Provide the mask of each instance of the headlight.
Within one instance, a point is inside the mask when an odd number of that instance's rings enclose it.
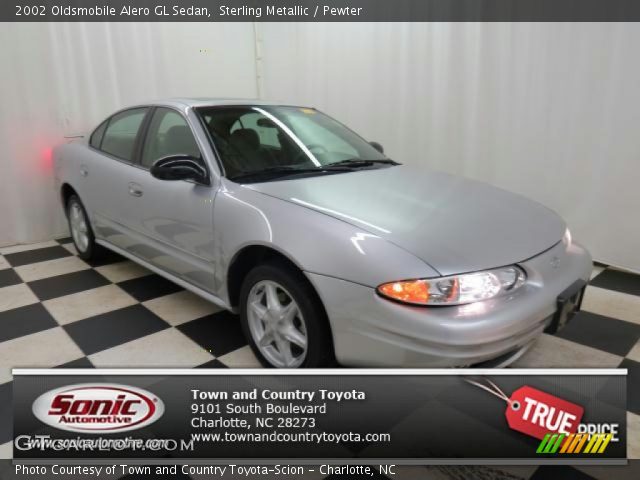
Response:
[[[490,299],[516,290],[524,283],[526,277],[524,271],[514,265],[502,268],[480,272],[429,279],[422,279],[399,281],[382,284],[377,288],[377,292],[384,297],[405,303],[419,305],[461,305]]]

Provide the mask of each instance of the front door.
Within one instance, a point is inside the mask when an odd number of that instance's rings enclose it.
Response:
[[[152,176],[149,171],[154,162],[169,155],[184,154],[200,159],[205,165],[202,155],[189,125],[180,112],[172,109],[159,107],[154,110],[141,151],[138,168],[131,174],[130,181],[137,194],[134,207],[131,211],[134,227],[139,234],[140,243],[129,248],[131,252],[156,266],[210,292],[214,286],[213,247],[213,206],[215,191],[212,187],[182,180],[174,181],[160,180]]]

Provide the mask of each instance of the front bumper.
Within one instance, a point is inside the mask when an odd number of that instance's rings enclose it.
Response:
[[[589,280],[592,267],[591,257],[585,249],[575,243],[567,247],[561,242],[541,254],[518,264],[527,272],[527,283],[509,296],[466,305],[445,307],[414,307],[389,301],[377,295],[374,288],[308,272],[307,276],[316,288],[325,306],[331,323],[336,356],[339,362],[345,365],[375,367],[444,367],[467,366],[502,357],[512,362],[534,341],[550,323],[556,308],[556,301],[559,294],[578,279]]]

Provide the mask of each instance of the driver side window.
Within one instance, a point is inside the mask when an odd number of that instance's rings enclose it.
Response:
[[[201,154],[191,130],[185,119],[176,111],[166,108],[157,108],[154,113],[148,131],[143,150],[141,161],[142,166],[149,168],[159,159],[171,155],[185,154],[197,158],[201,158]]]

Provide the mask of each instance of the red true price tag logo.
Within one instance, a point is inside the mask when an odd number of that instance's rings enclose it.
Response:
[[[467,378],[467,382],[484,390],[501,399],[507,403],[507,408],[505,412],[505,417],[510,428],[542,440],[549,433],[562,433],[567,434],[576,432],[582,418],[584,411],[583,407],[529,386],[524,386],[515,390],[509,398],[499,387],[489,380],[485,380],[488,386]]]
[[[512,393],[505,414],[509,427],[513,429],[534,437],[541,439],[548,433],[563,433],[567,434],[576,432],[584,412],[583,407],[529,386],[523,386]]]

